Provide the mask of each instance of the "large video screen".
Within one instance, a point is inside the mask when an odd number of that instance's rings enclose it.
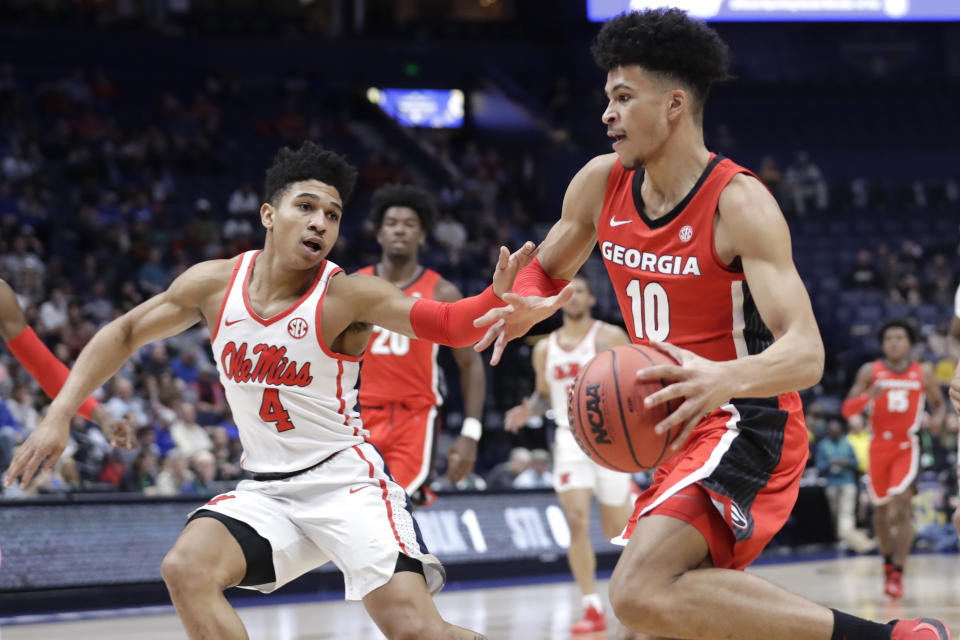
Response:
[[[414,89],[392,88],[370,88],[367,92],[368,99],[379,106],[385,113],[402,125],[407,126],[438,128],[454,128],[463,126],[465,95],[460,89]]]
[[[587,0],[588,18],[592,21],[603,21],[624,11],[664,7],[677,7],[683,9],[693,16],[710,21],[949,21],[960,20],[960,0]]]

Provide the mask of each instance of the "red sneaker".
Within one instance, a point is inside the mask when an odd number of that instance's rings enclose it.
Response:
[[[586,609],[583,618],[575,623],[571,627],[571,633],[577,634],[580,633],[589,633],[605,631],[606,627],[605,617],[603,612],[591,606]]]
[[[912,620],[907,620],[893,621],[893,628],[891,634],[891,640],[952,640],[951,632],[944,623],[938,620],[930,618],[919,618]]]
[[[890,597],[897,599],[902,598],[903,594],[902,577],[902,573],[898,571],[893,571],[889,573],[885,582],[884,593]]]

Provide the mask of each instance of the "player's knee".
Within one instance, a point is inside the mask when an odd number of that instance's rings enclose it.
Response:
[[[589,535],[589,519],[586,512],[579,510],[571,510],[566,513],[568,527],[572,538],[577,539],[587,538]]]
[[[412,616],[403,616],[386,625],[382,630],[388,640],[440,640],[450,636],[446,633],[448,625],[441,620],[430,620],[410,615]]]
[[[663,597],[663,590],[644,587],[632,588],[628,586],[611,593],[611,603],[615,616],[630,631],[658,636],[665,632],[669,619],[667,608],[668,601]]]
[[[213,588],[223,589],[227,586],[218,584],[225,581],[217,579],[218,572],[187,551],[174,547],[164,557],[161,564],[161,576],[170,591],[198,591]]]

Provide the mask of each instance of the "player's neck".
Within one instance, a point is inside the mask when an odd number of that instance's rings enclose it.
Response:
[[[894,371],[901,371],[905,370],[910,367],[911,361],[909,357],[904,358],[895,360],[889,358],[885,358],[887,368],[888,368]]]
[[[408,285],[419,275],[423,268],[419,263],[417,255],[409,256],[395,256],[383,255],[377,264],[375,269],[376,275],[398,286]]]
[[[560,330],[566,338],[577,340],[585,335],[593,324],[595,320],[588,312],[577,318],[572,318],[564,314],[563,317],[563,323]]]
[[[684,199],[696,184],[710,160],[710,153],[704,145],[701,134],[699,138],[693,137],[687,143],[679,139],[671,140],[657,157],[645,160],[643,183],[641,187],[641,194],[647,216],[653,219],[666,215]]]
[[[282,265],[272,252],[264,251],[255,260],[247,289],[247,293],[255,307],[264,308],[274,301],[300,297],[312,286],[317,277],[317,273],[324,263],[322,262],[314,268],[306,270],[291,269]]]

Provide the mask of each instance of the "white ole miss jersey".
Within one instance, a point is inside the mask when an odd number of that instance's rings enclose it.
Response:
[[[559,344],[559,331],[552,332],[547,338],[548,342],[545,364],[545,375],[549,385],[551,405],[557,427],[569,428],[567,408],[567,394],[570,386],[580,371],[596,354],[596,336],[602,325],[602,321],[594,321],[586,333],[576,345],[568,350]]]
[[[290,472],[308,468],[338,452],[363,442],[367,434],[355,409],[360,357],[333,353],[324,342],[321,331],[322,303],[330,278],[342,269],[328,260],[322,264],[310,289],[288,309],[267,319],[260,317],[251,307],[247,293],[254,262],[261,251],[250,251],[241,255],[224,299],[211,340],[214,357],[244,450],[241,466],[254,473]]]

